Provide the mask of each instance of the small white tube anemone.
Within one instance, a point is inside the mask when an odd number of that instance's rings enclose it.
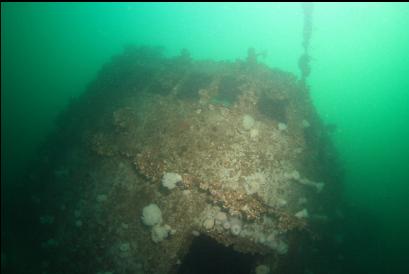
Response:
[[[255,121],[253,117],[249,115],[247,115],[247,114],[243,116],[243,120],[242,123],[245,130],[250,130],[254,125]]]
[[[143,208],[142,215],[142,222],[147,226],[154,226],[154,225],[162,223],[162,214],[160,209],[157,205],[152,203],[147,206]]]
[[[266,179],[264,174],[260,172],[258,172],[246,177],[246,179],[244,185],[246,192],[249,195],[253,194],[259,191],[260,187],[266,183]]]
[[[232,218],[230,221],[230,230],[233,235],[238,236],[240,233],[242,229],[242,225],[241,221],[237,218]]]
[[[166,172],[162,178],[162,185],[167,188],[171,190],[171,189],[175,188],[177,183],[181,181],[182,181],[182,176],[176,173],[171,172],[167,172],[167,174]]]
[[[309,216],[309,214],[307,210],[308,209],[303,208],[305,209],[303,209],[295,214],[295,218],[296,217],[301,219],[310,217]]]

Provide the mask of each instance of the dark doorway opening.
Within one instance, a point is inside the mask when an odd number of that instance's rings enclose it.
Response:
[[[189,252],[185,257],[180,268],[179,274],[210,274],[208,273],[217,274],[249,274],[254,269],[257,257],[256,255],[246,254],[235,251],[232,247],[226,247],[207,236],[201,235],[194,239],[190,248]]]

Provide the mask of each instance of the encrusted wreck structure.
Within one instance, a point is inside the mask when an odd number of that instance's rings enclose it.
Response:
[[[294,75],[258,63],[256,55],[236,62],[193,61],[186,50],[174,58],[164,57],[158,49],[130,47],[102,68],[97,78],[80,98],[74,100],[60,118],[58,128],[43,149],[43,161],[32,171],[31,180],[44,182],[33,200],[42,228],[38,238],[43,258],[42,269],[47,273],[201,273],[195,256],[207,262],[207,267],[214,273],[229,264],[230,269],[221,269],[220,273],[285,273],[299,262],[300,248],[320,237],[320,227],[331,221],[340,188],[334,152],[326,132],[310,100],[306,86],[299,83]],[[235,254],[235,261],[225,254]],[[217,261],[212,261],[214,254],[218,254]]]

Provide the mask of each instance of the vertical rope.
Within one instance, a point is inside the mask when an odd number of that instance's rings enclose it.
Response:
[[[310,64],[310,59],[309,50],[312,31],[312,22],[313,2],[307,2],[302,4],[302,8],[304,17],[303,26],[303,37],[302,46],[304,51],[302,55],[300,56],[298,65],[301,71],[301,82],[304,87],[306,84],[306,80],[309,75],[311,71]]]

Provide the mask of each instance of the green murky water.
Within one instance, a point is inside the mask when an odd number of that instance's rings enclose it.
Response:
[[[25,202],[19,200],[19,193],[27,187],[21,178],[25,170],[36,158],[36,150],[54,128],[54,122],[58,114],[68,105],[69,101],[82,93],[104,63],[129,44],[163,46],[166,56],[174,56],[187,47],[193,59],[232,60],[245,58],[249,47],[268,54],[260,56],[260,61],[272,67],[276,67],[299,76],[298,59],[302,53],[302,37],[303,15],[300,4],[207,4],[134,3],[110,4],[1,3],[1,132],[2,242],[2,270],[12,271],[29,260],[32,249],[25,244],[26,235],[13,233],[21,218],[31,218],[23,213]],[[408,211],[409,179],[409,5],[405,3],[380,3],[336,4],[316,3],[313,14],[313,29],[310,48],[311,62],[311,74],[307,81],[310,86],[311,97],[321,117],[331,130],[345,173],[345,224],[339,228],[344,239],[340,260],[344,260],[341,269],[326,269],[327,273],[389,273],[403,273],[405,267],[402,258],[408,249],[409,216]]]

